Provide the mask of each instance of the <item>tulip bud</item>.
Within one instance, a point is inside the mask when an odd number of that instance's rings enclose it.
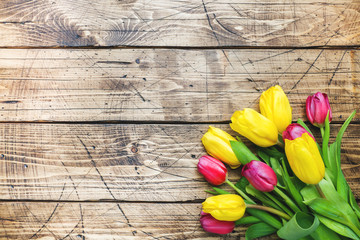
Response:
[[[285,152],[289,163],[291,168],[294,173],[299,179],[305,183],[310,184],[316,184],[320,182],[323,178],[325,174],[325,167],[317,146],[313,138],[307,133],[303,133],[302,136],[292,140],[285,139]]]
[[[274,123],[267,118],[262,115],[254,110],[249,108],[245,108],[244,110],[240,111],[236,111],[231,118],[232,123],[230,123],[231,128],[257,145],[261,147],[267,147],[272,146],[276,144],[278,140],[278,131]]]
[[[229,134],[222,130],[221,129],[210,126],[209,125],[209,130],[204,134],[201,140],[206,150],[209,154],[210,155],[226,163],[233,169],[238,168],[241,164],[238,160],[234,153],[230,144],[230,141],[236,141],[236,139]]]
[[[244,215],[246,207],[244,200],[238,195],[232,194],[225,194],[223,195],[218,195],[207,198],[202,204],[204,212],[212,215],[216,219],[222,221],[235,221],[239,219]]]
[[[235,224],[235,222],[233,221],[220,221],[216,219],[209,214],[205,213],[202,212],[200,219],[201,226],[202,226],[205,231],[218,234],[226,234],[230,233],[234,230]]]
[[[244,165],[242,170],[242,174],[250,183],[254,188],[260,191],[264,192],[268,192],[272,191],[277,184],[277,177],[274,171],[271,167],[264,163],[260,161],[256,161],[254,160]]]
[[[300,124],[296,123],[292,123],[294,124],[290,124],[282,134],[284,142],[285,142],[285,139],[292,140],[297,139],[295,138],[301,137],[303,133],[308,133],[310,137],[311,137],[316,141],[314,137],[303,127]]]
[[[309,96],[306,101],[306,113],[309,120],[314,126],[321,127],[319,128],[324,127],[325,120],[328,113],[329,111],[329,122],[331,122],[332,118],[332,112],[330,106],[330,105],[327,94],[319,92],[318,92],[312,96]]]
[[[201,156],[199,160],[197,167],[198,171],[202,174],[209,183],[213,185],[220,185],[226,181],[227,177],[227,170],[224,164],[220,161],[212,157],[208,156]]]
[[[261,94],[259,103],[260,109],[261,114],[270,120],[275,124],[277,128],[279,133],[282,133],[286,128],[292,121],[292,109],[288,99],[281,87],[277,85],[270,88]]]

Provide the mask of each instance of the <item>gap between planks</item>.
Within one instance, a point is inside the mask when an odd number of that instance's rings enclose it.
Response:
[[[120,45],[118,46],[8,46],[10,47],[4,46],[0,46],[0,50],[3,49],[72,49],[83,50],[90,49],[94,50],[99,49],[162,49],[185,50],[216,50],[227,49],[231,50],[232,49],[237,50],[235,49],[246,50],[246,49],[253,50],[278,50],[276,49],[283,50],[290,50],[315,49],[338,50],[360,50],[360,45],[330,45],[308,46],[248,46],[126,46]]]
[[[153,120],[147,121],[142,121],[120,120],[116,120],[94,121],[46,121],[40,120],[42,121],[0,121],[0,124],[55,124],[60,125],[67,124],[80,125],[84,124],[97,125],[103,125],[107,124],[122,125],[132,124],[137,125],[195,125],[193,124],[200,125],[223,124],[230,124],[231,122],[230,120],[226,121],[204,121],[200,122],[196,121],[151,121]],[[360,119],[353,119],[349,124],[360,124]],[[346,121],[331,121],[331,124],[342,124]],[[302,122],[308,125],[312,125],[308,120]],[[298,121],[294,121],[291,123],[295,123]]]

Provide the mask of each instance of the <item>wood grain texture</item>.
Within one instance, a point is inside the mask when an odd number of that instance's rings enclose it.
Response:
[[[118,204],[114,203],[24,203],[20,202],[16,203],[5,203],[1,202],[0,206],[2,230],[0,233],[0,239],[15,239],[20,240],[36,239],[57,240],[62,239],[67,240],[74,239],[85,240],[111,239],[122,240],[129,239],[133,240],[154,239],[220,239],[218,235],[206,233],[200,226],[199,217],[201,208],[201,204],[180,204],[148,203],[136,204],[122,203]],[[239,239],[240,236],[244,236],[245,226],[237,227],[235,231],[227,236],[226,239]]]
[[[266,49],[256,50],[243,49],[207,50],[141,49],[83,49],[79,50],[63,49],[0,49],[0,121],[107,121],[111,120],[140,121],[179,121],[202,122],[228,121],[235,110],[247,107],[258,108],[258,99],[262,91],[275,84],[281,85],[287,94],[293,107],[294,119],[301,118],[306,120],[304,107],[307,96],[319,91],[328,93],[333,111],[333,121],[342,121],[355,109],[359,110],[360,94],[359,80],[360,68],[360,55],[358,50],[319,50],[311,49],[295,50],[291,49],[273,50]],[[355,121],[360,120],[357,114]]]
[[[0,193],[1,199],[25,200],[60,201],[90,201],[165,202],[184,202],[193,201],[200,202],[208,196],[203,190],[211,189],[209,185],[197,171],[196,167],[198,160],[205,152],[200,140],[209,127],[205,124],[173,125],[145,125],[129,124],[121,125],[43,124],[0,124],[0,131]],[[360,132],[360,125],[352,124],[344,136],[342,150],[342,168],[358,200],[360,196],[360,178],[359,171],[360,161],[358,132]],[[231,171],[229,177],[231,181],[236,181],[240,178],[239,171]],[[235,135],[230,129],[227,123],[217,126]],[[332,137],[338,130],[340,125],[334,124]]]
[[[124,1],[110,0],[97,1],[91,0],[80,0],[76,1],[68,0],[3,0],[0,4],[0,46],[7,47],[83,46],[169,46],[183,47],[266,46],[290,47],[299,46],[356,46],[360,45],[359,0],[309,0],[305,1],[295,0],[290,2],[273,0],[251,1],[238,0],[234,1],[189,0],[179,1],[163,0],[159,1],[145,0],[128,0]]]

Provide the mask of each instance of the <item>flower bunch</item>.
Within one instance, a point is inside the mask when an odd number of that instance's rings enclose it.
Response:
[[[220,234],[226,234],[232,232],[237,225],[249,225],[246,234],[246,239],[252,239],[275,233],[282,239],[313,239],[317,240],[330,239],[360,239],[360,209],[342,172],[340,164],[341,140],[344,132],[355,114],[355,110],[347,119],[338,133],[335,141],[329,145],[330,127],[332,113],[327,95],[319,92],[307,98],[306,103],[306,113],[311,125],[320,128],[323,143],[317,142],[310,130],[302,120],[292,123],[292,109],[288,99],[281,87],[277,85],[263,92],[260,98],[260,113],[250,108],[246,108],[232,114],[230,128],[256,145],[256,152],[251,151],[242,141],[240,137],[235,138],[228,133],[211,125],[202,138],[203,145],[210,156],[202,156],[198,163],[198,170],[213,187],[211,191],[206,191],[214,195],[206,199],[202,204],[200,223],[205,231]],[[241,177],[236,184],[229,181],[228,172],[225,163],[232,169],[241,168]],[[236,194],[217,187],[223,184],[228,184],[235,190]]]

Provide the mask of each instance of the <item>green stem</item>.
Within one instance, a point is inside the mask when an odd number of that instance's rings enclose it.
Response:
[[[290,220],[291,218],[290,216],[280,211],[273,208],[264,206],[251,204],[247,204],[246,207],[249,208],[257,209],[269,212],[270,213],[272,213],[281,217],[285,219],[286,220]]]
[[[265,191],[265,195],[269,198],[283,210],[289,215],[291,216],[295,215],[291,212],[291,210],[286,207],[286,206],[273,196],[270,193],[266,192]]]
[[[275,187],[274,189],[276,193],[280,195],[285,201],[294,212],[298,212],[301,211],[296,205],[286,194],[282,192],[279,188]]]
[[[231,183],[227,178],[226,183],[230,186],[246,200],[251,203],[254,204],[255,202],[250,198],[242,191],[238,188],[232,183]]]
[[[326,199],[326,198],[324,194],[319,185],[320,184],[315,184],[315,186],[318,192],[322,198]]]
[[[323,157],[325,166],[331,170],[332,172],[332,167],[329,160],[329,148],[328,144],[329,144],[330,131],[330,127],[328,119],[328,114],[325,122],[325,126],[326,127],[320,128],[321,129],[323,141],[322,146]]]
[[[324,137],[324,127],[321,127],[320,130],[322,138]]]

